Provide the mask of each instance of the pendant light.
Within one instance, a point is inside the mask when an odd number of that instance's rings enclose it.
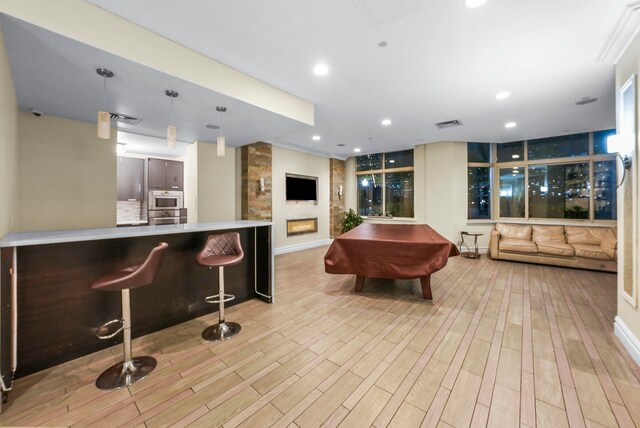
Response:
[[[226,155],[225,154],[225,138],[222,134],[222,123],[221,114],[227,111],[226,107],[221,106],[217,106],[216,109],[218,111],[219,115],[219,135],[217,138],[217,156],[221,157]]]
[[[171,105],[169,123],[167,127],[167,146],[172,149],[176,149],[176,127],[172,125],[172,118],[173,102],[174,98],[178,97],[179,94],[175,91],[171,90],[166,90],[165,93],[167,96],[171,98]]]
[[[103,77],[103,93],[104,97],[103,102],[103,111],[98,111],[97,122],[97,137],[103,139],[110,139],[110,112],[107,111],[106,103],[106,83],[108,78],[112,78],[115,74],[113,72],[105,68],[96,69],[97,74]]]

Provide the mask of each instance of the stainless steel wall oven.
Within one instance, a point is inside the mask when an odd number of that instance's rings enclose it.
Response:
[[[181,221],[181,211],[184,211],[184,199],[182,191],[156,190],[149,192],[149,225],[174,224],[178,224],[185,221]]]

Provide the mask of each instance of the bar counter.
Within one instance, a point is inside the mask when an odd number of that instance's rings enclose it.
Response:
[[[204,298],[217,292],[217,274],[196,263],[195,259],[210,233],[234,231],[239,233],[245,256],[241,264],[225,268],[225,289],[237,297],[227,307],[257,297],[271,304],[275,298],[271,222],[257,221],[229,221],[223,222],[16,233],[9,234],[0,240],[0,372],[4,389],[9,389],[14,379],[109,347],[122,342],[121,334],[109,340],[98,340],[94,331],[105,322],[120,317],[120,293],[89,290],[89,283],[103,275],[142,262],[157,243],[168,242],[169,248],[156,280],[153,284],[133,290],[131,294],[132,334],[135,338],[217,311],[217,306],[205,303]]]

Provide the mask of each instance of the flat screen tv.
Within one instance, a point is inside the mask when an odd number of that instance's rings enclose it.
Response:
[[[286,201],[317,201],[317,177],[313,177],[293,174],[286,174]]]

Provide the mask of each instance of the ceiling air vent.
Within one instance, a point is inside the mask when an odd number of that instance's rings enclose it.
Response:
[[[447,121],[436,123],[435,126],[440,129],[448,128],[462,125],[462,122],[459,120],[449,120],[451,121]]]
[[[598,99],[599,98],[589,97],[585,97],[574,104],[579,105],[584,105],[592,103],[597,101]]]
[[[135,125],[139,124],[142,120],[143,119],[140,119],[121,114],[110,112],[110,117],[118,122],[123,123],[129,125]]]

